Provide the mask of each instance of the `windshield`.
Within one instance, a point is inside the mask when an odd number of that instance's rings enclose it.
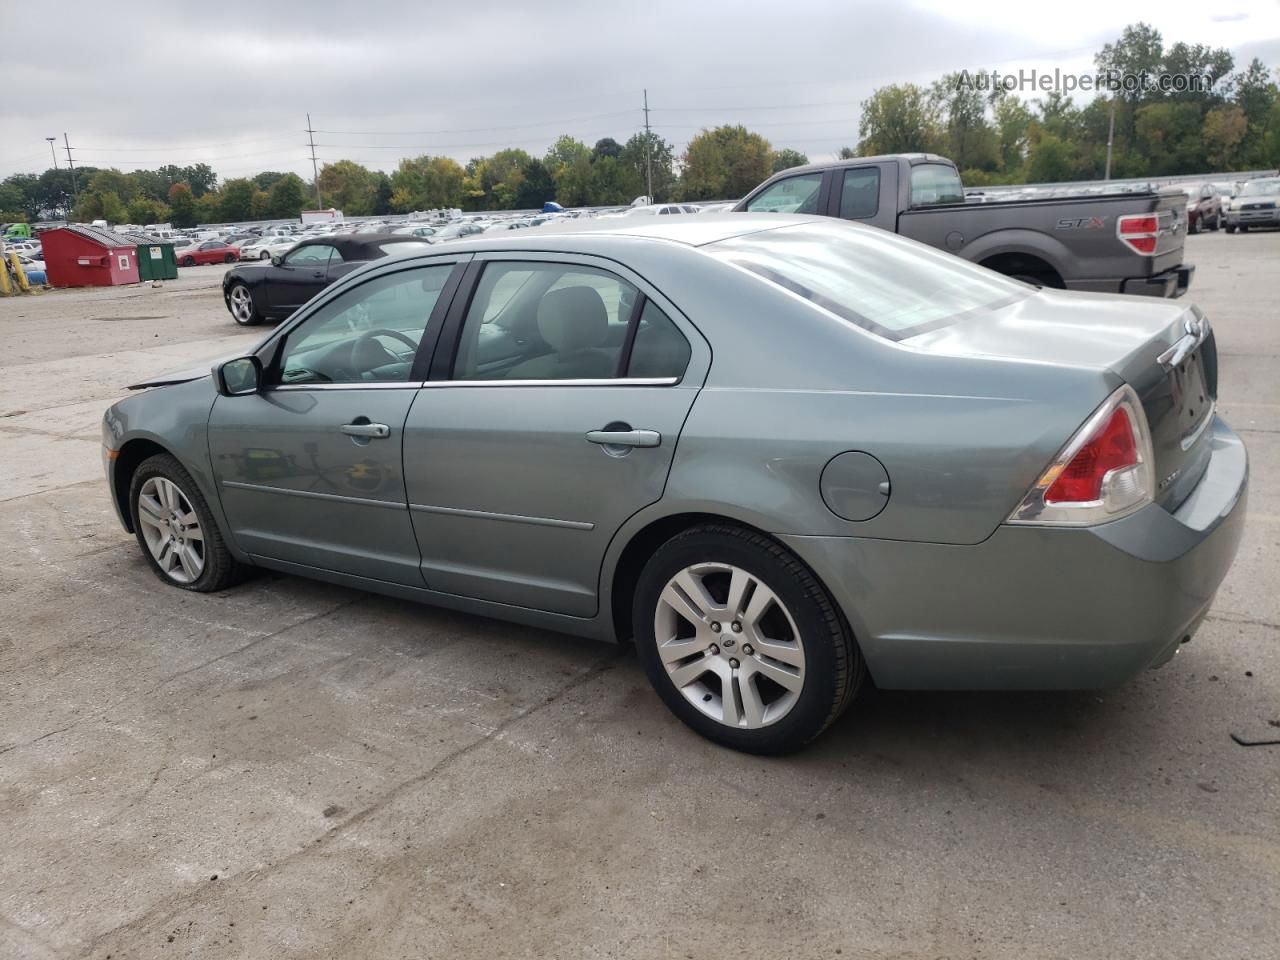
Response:
[[[713,243],[703,248],[714,256],[751,272],[838,317],[893,341],[900,340],[1010,304],[1033,294],[1032,287],[932,248],[873,228],[838,222],[804,224],[762,231]]]
[[[1268,179],[1251,181],[1246,183],[1240,193],[1241,196],[1273,196],[1280,195],[1280,179]]]

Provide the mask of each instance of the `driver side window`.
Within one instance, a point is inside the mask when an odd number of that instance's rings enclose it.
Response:
[[[285,258],[285,264],[292,266],[326,266],[331,258],[340,258],[332,246],[325,244],[316,244],[299,247],[289,252]]]
[[[320,308],[287,335],[279,362],[278,385],[323,384],[353,384],[408,381],[419,345],[437,301],[454,265],[437,264],[384,275],[356,286]]]

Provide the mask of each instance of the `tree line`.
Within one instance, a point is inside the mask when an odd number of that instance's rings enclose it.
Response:
[[[1118,40],[1105,45],[1094,58],[1097,71],[1136,76],[1199,75],[1213,81],[1202,90],[1164,91],[1154,86],[1108,93],[1082,105],[1058,91],[1034,101],[1023,100],[999,86],[985,91],[969,81],[974,74],[949,73],[928,87],[900,83],[877,89],[862,106],[858,148],[841,151],[846,156],[922,151],[945,154],[956,162],[967,185],[1031,183],[1102,179],[1106,173],[1107,138],[1114,128],[1111,177],[1136,178],[1280,167],[1280,93],[1268,68],[1257,58],[1238,72],[1230,50],[1178,42],[1166,48],[1161,33],[1145,23],[1127,26]]]
[[[346,159],[323,165],[314,184],[292,173],[273,171],[221,181],[206,163],[131,172],[77,167],[78,203],[68,169],[14,175],[0,182],[0,221],[33,220],[70,215],[73,220],[139,223],[170,222],[177,226],[262,219],[291,219],[320,199],[350,216],[386,215],[441,207],[475,211],[540,208],[549,199],[567,206],[620,206],[651,192],[655,201],[737,199],[774,172],[809,162],[798,150],[776,149],[766,138],[740,125],[723,125],[697,133],[677,158],[674,146],[654,133],[636,133],[624,142],[606,136],[591,146],[567,134],[556,139],[540,158],[515,147],[460,163],[446,156],[407,157],[389,174]],[[953,72],[926,87],[908,83],[880,87],[863,103],[857,145],[840,150],[841,157],[923,151],[951,156],[969,185],[1102,179],[1106,168],[1106,144],[1115,123],[1111,176],[1123,178],[1280,167],[1280,92],[1266,66],[1257,59],[1238,72],[1228,49],[1178,43],[1166,48],[1159,31],[1138,22],[1095,55],[1097,69],[1135,75],[1196,74],[1213,80],[1207,89],[1166,92],[1147,87],[1100,96],[1081,106],[1058,91],[1027,101],[999,87],[984,90]]]
[[[347,159],[325,164],[318,172],[318,191],[324,206],[341,209],[348,216],[384,215],[436,208],[458,208],[469,211],[536,209],[553,200],[567,206],[624,206],[650,190],[656,201],[730,198],[741,195],[775,171],[808,162],[808,158],[792,149],[775,150],[767,139],[740,126],[728,125],[702,131],[689,142],[678,166],[673,146],[657,134],[637,133],[623,143],[607,136],[591,146],[567,134],[556,139],[541,158],[514,147],[461,164],[446,156],[404,157],[390,175]],[[268,171],[220,182],[207,164],[171,166],[125,173],[115,169],[77,168],[78,195],[73,194],[70,171],[49,169],[42,174],[18,174],[0,182],[0,221],[37,220],[69,214],[72,220],[143,224],[165,222],[184,227],[204,223],[297,218],[301,210],[316,206],[317,185],[291,173]]]

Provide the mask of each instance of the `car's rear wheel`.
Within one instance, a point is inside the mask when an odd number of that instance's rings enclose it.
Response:
[[[633,627],[637,650],[652,684],[669,708],[686,724],[710,740],[750,753],[773,754],[797,750],[812,740],[842,713],[855,694],[864,674],[863,663],[846,621],[814,574],[787,550],[763,535],[730,525],[708,524],[678,534],[657,550],[640,575],[633,608]]]
[[[231,585],[243,577],[245,568],[231,556],[207,503],[193,479],[177,459],[166,453],[147,458],[137,469],[130,484],[130,506],[135,533],[144,555],[159,578],[169,585],[198,592],[213,592]]]
[[[255,304],[251,293],[245,284],[237,282],[232,285],[228,294],[228,308],[233,318],[239,325],[246,326],[257,325],[261,323],[263,319]]]

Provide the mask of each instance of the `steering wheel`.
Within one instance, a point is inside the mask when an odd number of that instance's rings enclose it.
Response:
[[[418,344],[405,334],[399,331],[386,328],[379,328],[362,334],[357,342],[356,349],[360,349],[360,344],[364,341],[371,340],[381,336],[389,337],[400,341],[406,345],[412,352],[416,352]]]

